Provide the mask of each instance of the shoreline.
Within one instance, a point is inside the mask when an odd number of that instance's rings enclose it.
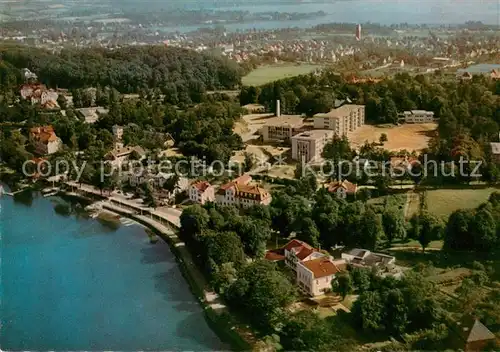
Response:
[[[244,339],[237,331],[229,319],[227,313],[219,313],[213,308],[212,303],[206,301],[205,288],[196,280],[196,276],[204,276],[195,265],[188,250],[180,250],[185,247],[184,243],[180,240],[172,226],[167,226],[160,223],[143,215],[137,215],[130,211],[110,204],[103,204],[103,209],[127,218],[152,231],[162,239],[169,247],[175,258],[181,272],[188,285],[189,288],[202,308],[206,320],[209,326],[221,340],[223,342],[229,344],[232,350],[241,351],[245,351],[252,350],[252,344]],[[94,201],[95,199],[73,192],[61,190],[59,193],[66,196],[88,201]],[[192,262],[192,266],[187,264]]]

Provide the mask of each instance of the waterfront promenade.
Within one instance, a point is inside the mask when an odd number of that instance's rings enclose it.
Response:
[[[207,290],[208,285],[203,275],[199,270],[194,262],[190,252],[185,247],[185,243],[180,240],[175,231],[180,228],[180,220],[181,210],[173,208],[168,208],[154,209],[133,201],[124,197],[103,192],[90,185],[76,183],[68,180],[65,184],[78,191],[106,198],[102,203],[103,208],[133,219],[150,227],[159,232],[171,245],[175,247],[178,254],[178,258],[184,266],[197,287],[199,291],[203,291],[203,299],[207,306],[218,312],[224,311],[226,307],[215,292]]]
[[[168,223],[176,228],[180,228],[180,217],[182,213],[181,210],[169,207],[162,207],[155,209],[148,207],[137,201],[125,198],[125,197],[112,192],[111,193],[99,190],[93,186],[85,184],[81,184],[72,181],[68,181],[64,183],[77,191],[106,198],[109,203],[124,208],[141,215],[146,215],[162,224]]]

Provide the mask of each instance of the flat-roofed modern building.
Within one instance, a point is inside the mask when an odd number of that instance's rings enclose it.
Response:
[[[404,111],[402,115],[403,116],[406,123],[427,123],[434,122],[434,112],[430,111],[420,110],[412,110],[410,111]]]
[[[299,115],[284,115],[269,118],[265,121],[265,125],[261,129],[264,142],[265,141],[282,141],[289,140],[295,135],[307,129],[304,122],[304,118]]]
[[[292,146],[292,159],[299,160],[306,162],[315,161],[319,159],[323,150],[325,145],[333,138],[334,131],[330,130],[312,130],[310,131],[306,131],[294,136],[291,138]]]
[[[335,109],[333,109],[327,113],[321,113],[314,115],[314,129],[320,129],[333,130],[338,135],[345,135],[349,132],[356,130],[359,127],[365,124],[365,106],[361,105],[347,104]]]

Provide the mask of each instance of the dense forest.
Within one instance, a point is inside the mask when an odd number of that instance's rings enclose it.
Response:
[[[141,89],[152,87],[160,88],[166,95],[170,90],[185,91],[194,86],[201,90],[232,89],[240,85],[242,72],[240,67],[235,63],[221,57],[179,48],[170,48],[163,46],[126,47],[115,50],[110,50],[101,48],[65,49],[58,53],[54,53],[41,49],[25,46],[2,45],[0,52],[1,61],[0,74],[2,85],[13,85],[21,83],[16,72],[6,70],[12,67],[19,69],[27,68],[36,73],[41,81],[50,87],[73,88],[94,87],[99,85],[112,87],[123,93],[137,92]]]

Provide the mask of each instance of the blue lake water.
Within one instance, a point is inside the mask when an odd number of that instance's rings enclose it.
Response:
[[[469,21],[481,21],[487,24],[500,24],[500,6],[498,0],[345,0],[337,1],[333,0],[328,3],[309,3],[305,1],[292,5],[248,5],[220,6],[214,7],[202,2],[197,3],[189,2],[189,8],[209,8],[231,10],[248,11],[252,13],[263,12],[294,12],[301,13],[323,11],[328,15],[312,19],[292,21],[257,21],[253,23],[233,24],[223,25],[228,31],[247,30],[255,28],[267,30],[271,29],[293,27],[306,28],[321,24],[336,22],[363,23],[370,22],[388,25],[396,23],[425,24],[457,24]],[[162,27],[157,29],[169,32],[186,32],[195,30],[199,28],[213,28],[215,25],[196,25],[194,26]]]
[[[201,309],[188,287],[168,246],[161,241],[154,245],[150,244],[145,230],[140,225],[122,226],[115,230],[111,230],[95,220],[62,216],[55,213],[52,201],[41,196],[35,198],[30,206],[16,202],[10,196],[0,196],[0,232],[1,236],[0,253],[1,265],[0,350],[123,350],[127,351],[146,350],[218,350],[226,348],[206,323]]]
[[[498,70],[500,69],[500,64],[475,64],[477,65],[472,65],[468,67],[465,69],[459,69],[458,72],[460,72],[481,73],[486,74],[491,72],[491,71],[495,69]]]

